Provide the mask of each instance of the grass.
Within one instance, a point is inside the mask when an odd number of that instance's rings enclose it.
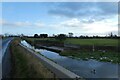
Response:
[[[99,46],[97,45],[102,46],[106,45],[109,46],[117,46],[118,44],[118,40],[116,39],[68,39],[64,42],[67,43],[71,44],[84,45],[96,45]]]
[[[54,38],[23,38],[23,39],[31,41],[40,40],[47,40],[52,41],[56,41],[56,39]]]
[[[120,59],[119,61],[120,57],[120,54],[119,54],[115,52],[104,52],[106,53],[98,51],[94,52],[90,52],[84,51],[85,52],[81,51],[76,51],[70,50],[66,50],[60,53],[60,55],[64,56],[68,56],[73,58],[86,60],[93,59],[100,61],[106,62],[119,63],[120,63]]]
[[[45,67],[43,63],[42,65],[42,62],[41,62],[33,56],[27,51],[25,49],[18,45],[19,41],[20,40],[14,40],[10,46],[11,51],[12,55],[12,70],[11,74],[12,78],[41,78],[41,79],[43,78],[45,80],[47,78],[54,78],[54,74]]]

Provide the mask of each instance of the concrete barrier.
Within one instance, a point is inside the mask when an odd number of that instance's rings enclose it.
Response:
[[[25,46],[21,44],[19,44],[20,46],[24,48],[28,51],[35,57],[39,59],[49,70],[50,68],[50,72],[51,70],[58,78],[62,79],[69,78],[77,80],[83,80],[83,78],[68,70],[54,62],[50,60],[39,54],[35,54],[37,53],[34,51],[29,48],[28,48]]]

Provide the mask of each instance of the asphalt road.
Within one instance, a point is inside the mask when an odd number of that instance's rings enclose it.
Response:
[[[0,49],[1,54],[0,57],[0,63],[2,66],[1,65],[2,70],[1,68],[2,71],[1,70],[0,72],[2,72],[2,79],[3,78],[9,78],[10,74],[11,66],[11,61],[10,63],[11,59],[11,56],[9,50],[9,45],[13,38],[5,38],[7,39],[2,39],[4,40],[0,41],[1,48]]]
[[[2,77],[2,39],[0,37],[0,80]]]

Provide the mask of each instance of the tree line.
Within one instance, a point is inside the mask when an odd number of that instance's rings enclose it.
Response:
[[[97,36],[99,35],[95,36],[94,35],[92,36],[84,35],[76,36],[72,36],[75,35],[71,32],[67,34],[56,34],[58,35],[53,34],[52,36],[48,36],[48,34],[34,34],[34,36],[25,36],[24,34],[14,35],[7,35],[7,37],[24,37],[37,38],[53,38],[61,40],[65,40],[67,38],[78,38],[85,39],[98,38],[112,38],[117,39],[120,37],[116,35],[111,32],[109,35],[105,36]],[[2,34],[1,36],[3,37]]]
[[[37,35],[39,34],[34,34],[34,38],[47,38],[48,36],[48,34],[43,34]]]
[[[49,38],[47,37],[52,38],[53,38],[61,40],[65,40],[67,38],[80,38],[85,39],[98,38],[119,38],[119,37],[111,32],[108,36],[102,36],[104,37],[98,36],[96,36],[92,35],[94,36],[89,36],[85,35],[87,36],[82,35],[78,37],[79,36],[73,36],[74,34],[73,33],[63,34],[56,34],[58,35],[53,34],[53,36],[48,36],[48,34],[41,34],[37,35],[39,34],[34,34],[34,38]]]

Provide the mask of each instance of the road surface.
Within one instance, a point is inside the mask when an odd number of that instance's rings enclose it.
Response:
[[[0,80],[2,77],[2,39],[0,37]]]
[[[9,51],[9,45],[13,38],[7,38],[0,41],[0,66],[1,70],[0,68],[1,72],[0,70],[2,77],[3,78],[8,78],[10,74],[11,66],[11,61],[10,63],[11,59],[10,60],[11,57]]]

